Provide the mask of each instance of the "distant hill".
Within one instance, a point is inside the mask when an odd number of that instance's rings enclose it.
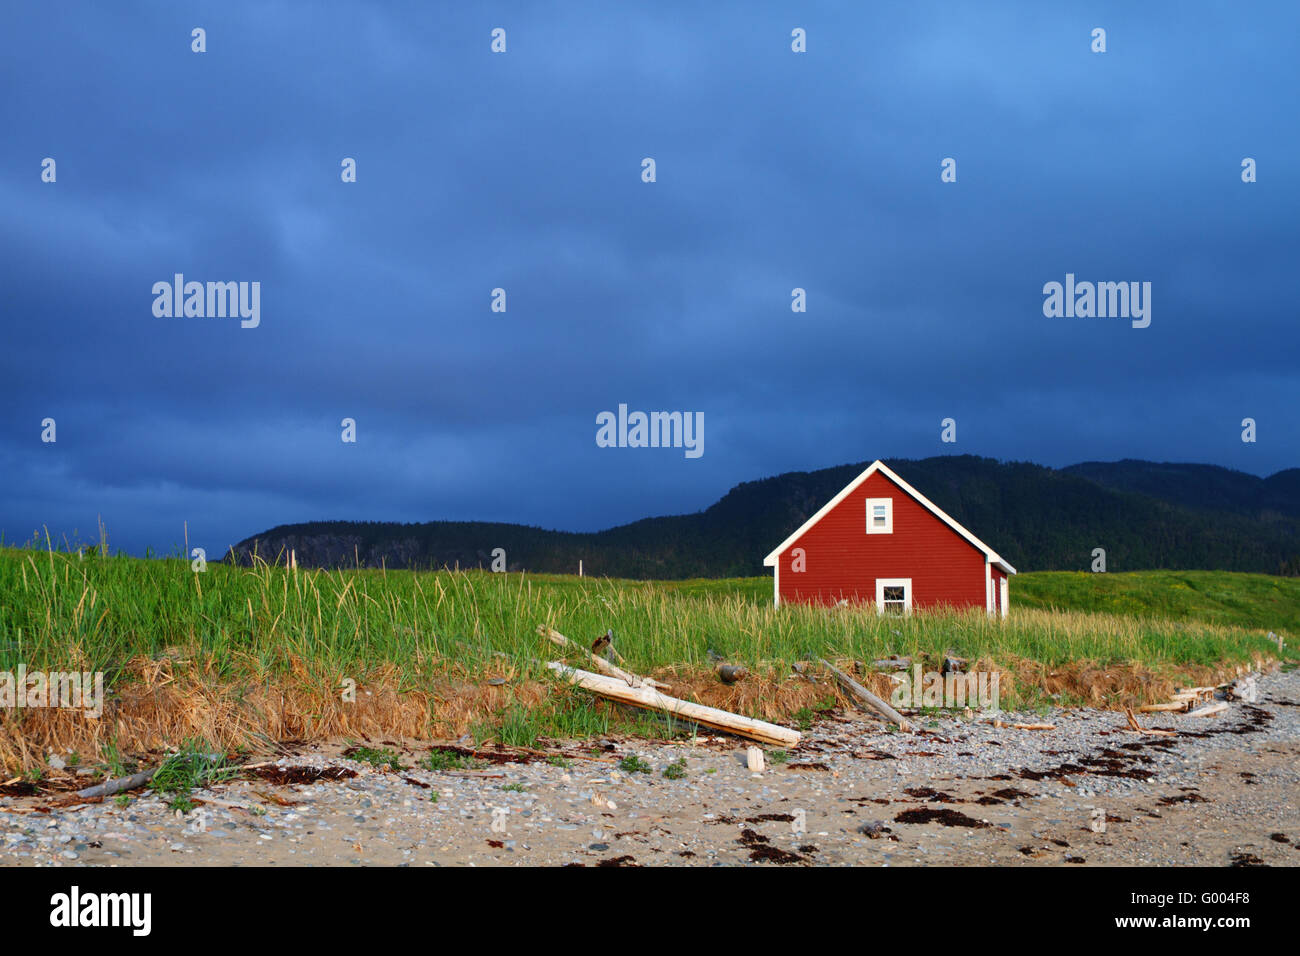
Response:
[[[1271,512],[1295,518],[1300,516],[1300,468],[1285,470],[1265,478],[1213,465],[1162,463],[1127,459],[1117,462],[1085,462],[1062,469],[1066,473],[1088,478],[1109,488],[1139,493],[1194,509],[1215,511],[1222,510],[1253,516],[1266,516]]]
[[[1106,548],[1108,570],[1195,569],[1300,574],[1300,469],[1289,469],[1265,479],[1209,465],[1167,464],[1130,460],[1111,463],[1088,462],[1061,469],[969,456],[949,456],[915,460],[887,460],[892,469],[1021,570],[1087,570],[1094,547]],[[765,574],[761,559],[870,463],[859,463],[741,483],[704,511],[687,515],[651,518],[593,533],[571,533],[511,524],[476,522],[397,523],[330,521],[280,526],[238,543],[226,559],[248,564],[252,551],[270,560],[292,548],[300,565],[318,567],[382,566],[392,568],[489,567],[494,548],[505,548],[508,569],[575,574],[580,558],[587,574],[639,578],[733,577]]]

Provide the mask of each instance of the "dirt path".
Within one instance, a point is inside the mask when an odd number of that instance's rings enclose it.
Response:
[[[761,775],[745,768],[743,742],[710,737],[696,743],[653,743],[637,740],[593,741],[565,748],[595,759],[494,764],[472,774],[410,769],[396,772],[341,758],[341,746],[319,747],[280,761],[285,767],[345,768],[357,775],[281,786],[265,780],[238,781],[194,794],[204,804],[180,817],[149,792],[122,808],[111,802],[40,812],[34,798],[0,798],[0,863],[7,865],[707,865],[761,862],[801,865],[1297,865],[1300,859],[1300,673],[1263,675],[1258,705],[1234,703],[1224,716],[1155,715],[1146,725],[1176,728],[1175,739],[1137,735],[1113,712],[1076,710],[1024,717],[1057,724],[1053,732],[995,729],[983,720],[932,719],[918,736],[890,733],[868,717],[840,714],[818,724],[783,764],[772,752]],[[414,767],[428,746],[394,742],[406,767]],[[617,760],[636,755],[651,772],[621,772]],[[685,778],[666,779],[663,770],[684,757]],[[1106,818],[1104,833],[1093,830],[1098,810]]]

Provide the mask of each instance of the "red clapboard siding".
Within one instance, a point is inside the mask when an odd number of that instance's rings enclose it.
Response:
[[[911,578],[913,608],[940,605],[987,607],[986,555],[888,477],[877,470],[777,556],[779,602],[832,604],[842,600],[875,602],[877,578]],[[866,534],[866,499],[887,497],[893,500],[892,534]],[[806,571],[793,571],[793,551],[802,548],[805,553]]]

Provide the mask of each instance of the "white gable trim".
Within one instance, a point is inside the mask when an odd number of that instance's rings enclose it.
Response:
[[[1018,573],[995,552],[921,494],[880,461],[876,460],[764,559],[764,566],[776,568],[779,556],[783,553],[812,527],[876,472],[882,473],[901,489],[922,505],[985,555],[987,561],[996,564],[1007,574]]]

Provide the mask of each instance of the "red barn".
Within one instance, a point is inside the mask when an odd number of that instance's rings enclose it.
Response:
[[[765,558],[763,564],[774,568],[774,602],[833,604],[843,601],[874,602],[879,611],[910,612],[912,608],[941,605],[984,608],[989,614],[1007,615],[1009,575],[1017,570],[887,467],[878,459]]]

